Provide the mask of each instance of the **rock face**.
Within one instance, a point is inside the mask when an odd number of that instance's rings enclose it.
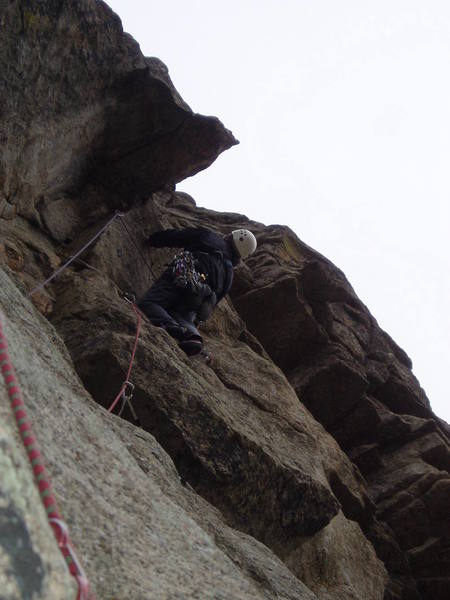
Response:
[[[221,514],[186,485],[182,484],[172,461],[149,433],[107,413],[88,395],[75,373],[66,349],[50,324],[38,315],[4,271],[0,271],[0,302],[9,334],[10,352],[21,381],[22,391],[50,472],[62,512],[68,523],[72,538],[98,598],[169,598],[178,595],[184,598],[265,598],[278,598],[310,600],[316,598],[267,547],[241,532],[227,526]],[[39,566],[42,580],[47,571],[44,564],[53,561],[61,568],[57,547],[51,553],[43,543],[36,549],[30,546],[30,556]],[[181,369],[184,357],[174,349],[167,357],[164,344],[150,346],[175,371]],[[24,500],[14,495],[7,508],[1,508],[2,532],[13,527],[11,514]],[[5,416],[7,445],[15,447],[15,428],[2,392],[2,412]],[[33,518],[41,529],[49,529],[38,500]],[[29,495],[34,492],[30,473],[21,475],[20,485]],[[38,596],[44,598],[68,598],[70,590],[52,588],[54,592]],[[9,480],[13,480],[11,465],[7,465],[6,487],[2,469],[2,502]],[[7,598],[34,598],[35,587],[26,596],[12,590]],[[16,519],[15,529],[22,528],[27,536],[31,526]],[[40,535],[49,547],[53,534],[44,530]],[[7,558],[11,561],[15,556],[6,542]],[[14,565],[19,580],[21,565]],[[12,568],[1,560],[6,572]],[[128,313],[124,309],[125,328]],[[21,472],[28,470],[20,463]]]
[[[92,216],[95,193],[88,194],[93,181],[107,191],[111,207],[121,203],[121,193],[126,192],[129,201],[175,183],[206,167],[224,150],[237,142],[217,119],[193,114],[174,89],[165,66],[157,59],[144,58],[137,43],[128,35],[123,33],[120,21],[104,2],[93,0],[40,1],[32,0],[1,1],[2,40],[0,46],[0,95],[2,110],[0,129],[0,181],[2,192],[0,199],[3,212],[19,214],[45,223],[45,207],[60,196],[77,196],[78,204],[88,202],[87,213]],[[41,210],[37,215],[36,204]]]
[[[446,507],[450,498],[450,450],[448,425],[434,416],[424,392],[411,372],[411,362],[404,352],[378,327],[375,320],[357,297],[341,272],[323,257],[303,244],[286,228],[275,227],[260,229],[258,255],[246,262],[253,279],[243,277],[233,296],[233,302],[251,332],[261,340],[270,356],[281,367],[303,403],[334,437],[364,476],[370,498],[376,506],[375,521],[364,524],[350,507],[342,506],[347,517],[356,518],[391,573],[393,584],[390,592],[401,597],[445,598],[449,583],[449,522]],[[282,293],[287,297],[286,309],[274,314],[270,322],[264,312],[270,299]],[[273,331],[282,331],[282,335],[273,336]]]
[[[33,483],[33,477],[27,456],[18,437],[14,418],[10,409],[9,400],[2,382],[0,389],[0,412],[1,416],[0,437],[0,465],[1,483],[0,506],[0,581],[1,597],[6,599],[31,598],[42,600],[50,598],[71,599],[75,597],[75,582],[70,575],[55,541],[36,487]]]
[[[217,119],[193,114],[174,89],[164,65],[156,59],[145,59],[105,3],[92,0],[57,2],[15,1],[3,3],[0,19],[5,33],[0,42],[2,117],[0,123],[0,303],[18,376],[70,533],[98,598],[136,599],[419,600],[445,600],[450,581],[449,556],[450,436],[448,426],[434,416],[403,351],[382,331],[339,270],[283,226],[266,227],[241,216],[198,209],[191,197],[173,190],[175,183],[207,166],[236,141]],[[202,331],[213,360],[188,359],[167,334],[144,320],[131,376],[139,427],[126,407],[121,418],[105,411],[123,384],[136,331],[135,315],[122,293],[142,294],[174,253],[164,249],[149,251],[144,242],[149,233],[166,227],[205,226],[224,234],[238,227],[249,227],[258,236],[258,252],[237,269],[231,297],[222,301]],[[0,545],[0,582],[11,598],[67,598],[75,595],[40,507],[30,508],[36,492],[16,434],[6,395],[0,386],[2,419],[1,442],[0,527],[9,541]],[[119,208],[125,211],[88,250],[51,284],[27,299],[28,292],[83,246]],[[23,561],[11,540],[19,535],[37,575],[23,580]]]

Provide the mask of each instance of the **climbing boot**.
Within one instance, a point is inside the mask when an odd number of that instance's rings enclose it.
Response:
[[[202,341],[199,339],[193,338],[191,339],[181,340],[179,343],[179,347],[189,356],[193,356],[198,354],[202,351],[203,345]]]

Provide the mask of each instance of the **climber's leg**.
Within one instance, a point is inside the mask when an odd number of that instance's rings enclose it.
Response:
[[[169,280],[162,277],[154,283],[154,284],[138,302],[138,306],[143,313],[147,316],[154,325],[165,328],[171,336],[177,339],[181,339],[185,335],[185,330],[184,326],[180,325],[174,317],[169,312],[170,308],[176,305],[179,300],[179,290]]]
[[[194,323],[196,318],[196,311],[185,311],[181,308],[177,306],[177,312],[171,311],[171,314],[181,326],[185,328],[185,333],[179,343],[180,348],[188,355],[191,356],[198,354],[203,350],[203,340],[199,332]]]

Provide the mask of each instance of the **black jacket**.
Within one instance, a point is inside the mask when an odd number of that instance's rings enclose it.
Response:
[[[227,239],[209,230],[202,228],[187,228],[182,230],[170,229],[156,232],[149,236],[148,243],[154,247],[172,247],[183,248],[193,253],[198,262],[198,270],[206,275],[206,283],[216,295],[219,302],[230,290],[233,278],[233,266],[239,262],[239,256],[232,243],[231,238]]]

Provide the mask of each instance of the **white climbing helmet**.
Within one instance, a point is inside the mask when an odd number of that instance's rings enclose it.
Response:
[[[257,245],[257,241],[254,235],[249,230],[243,229],[240,229],[232,231],[232,237],[234,246],[238,252],[241,258],[246,258],[253,253],[256,249]]]

